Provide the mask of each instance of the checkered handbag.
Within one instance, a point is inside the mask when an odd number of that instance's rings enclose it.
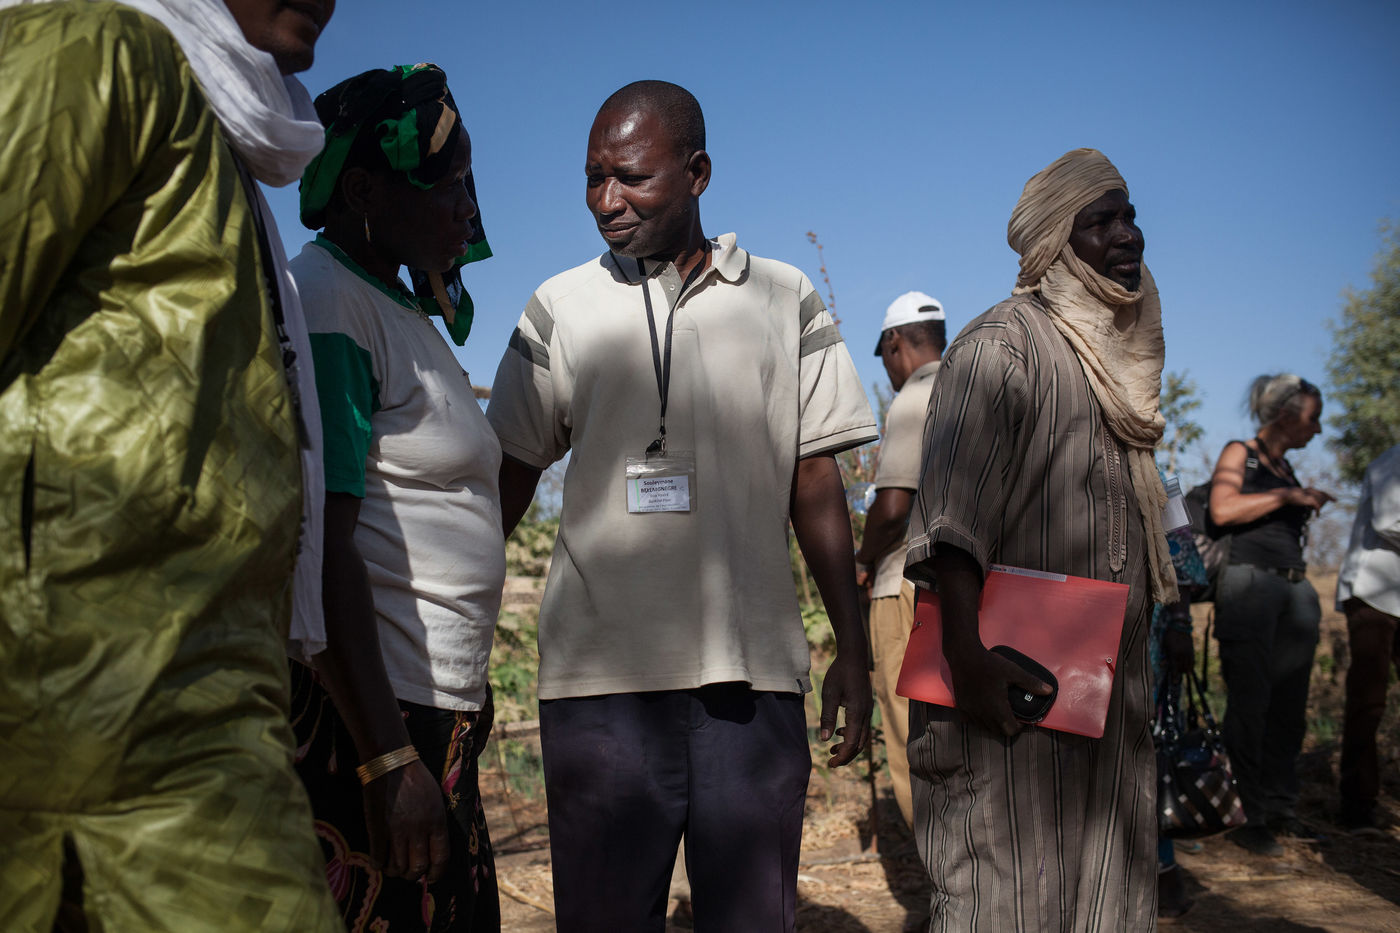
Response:
[[[1162,686],[1155,735],[1158,772],[1158,793],[1157,810],[1160,835],[1172,838],[1194,838],[1216,834],[1245,823],[1245,816],[1228,758],[1215,720],[1209,709],[1199,678],[1192,669]],[[1180,696],[1183,680],[1186,686],[1187,706],[1181,709]]]

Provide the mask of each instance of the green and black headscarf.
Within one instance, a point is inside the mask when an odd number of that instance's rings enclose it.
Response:
[[[300,220],[313,231],[325,226],[326,210],[335,193],[341,173],[356,150],[376,145],[392,170],[403,174],[412,185],[424,189],[433,187],[451,167],[460,116],[442,70],[432,63],[368,71],[339,83],[316,98],[314,106],[325,129],[325,148],[307,167],[300,182]],[[460,266],[492,256],[483,229],[473,176],[468,174],[466,182],[468,192],[479,208],[467,252],[446,275],[409,268],[415,296],[424,312],[441,315],[454,342],[462,346],[470,330],[474,313],[473,302],[461,282]]]

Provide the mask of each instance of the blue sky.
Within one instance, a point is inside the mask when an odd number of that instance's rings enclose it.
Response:
[[[519,312],[539,282],[604,250],[584,203],[583,161],[587,132],[599,103],[620,85],[643,77],[671,80],[693,91],[705,109],[714,176],[701,208],[707,234],[737,231],[742,247],[801,267],[825,296],[808,230],[820,235],[843,332],[866,385],[887,380],[872,350],[885,306],[901,292],[917,288],[941,299],[954,331],[1010,292],[1017,260],[1005,241],[1005,223],[1026,179],[1069,148],[1092,145],[1114,160],[1130,186],[1163,302],[1168,370],[1189,371],[1206,401],[1199,415],[1212,457],[1226,440],[1252,431],[1240,407],[1246,385],[1258,373],[1291,370],[1321,383],[1330,346],[1325,321],[1337,315],[1345,286],[1367,286],[1383,218],[1400,218],[1399,5],[1392,2],[1066,3],[754,3],[662,4],[625,8],[573,3],[471,4],[430,0],[341,1],[304,81],[313,94],[365,68],[432,60],[445,68],[472,137],[482,216],[496,257],[466,269],[478,320],[460,359],[476,383],[489,384]],[[310,236],[296,221],[295,186],[269,194],[291,254]]]

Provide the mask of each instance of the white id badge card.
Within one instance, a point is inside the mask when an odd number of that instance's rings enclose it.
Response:
[[[693,509],[695,502],[695,458],[693,452],[678,451],[662,455],[628,457],[626,463],[627,508],[629,513],[670,512],[687,512]]]

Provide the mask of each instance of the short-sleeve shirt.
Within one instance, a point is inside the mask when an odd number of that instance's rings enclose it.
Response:
[[[884,435],[881,441],[879,463],[874,483],[875,489],[900,488],[913,491],[918,488],[922,464],[923,440],[928,407],[940,361],[932,361],[914,370],[891,402],[886,414]],[[905,549],[901,543],[878,560],[871,598],[898,597],[902,591]]]
[[[1335,607],[1342,612],[1344,602],[1353,597],[1386,614],[1400,617],[1400,444],[1378,456],[1368,467],[1364,477],[1347,553],[1339,573]]]
[[[363,497],[354,539],[368,570],[386,673],[398,699],[444,709],[478,709],[484,700],[488,665],[505,572],[498,483],[500,448],[463,370],[444,339],[407,294],[394,294],[327,241],[319,238],[290,263],[305,309],[311,336],[324,434],[327,491]]]
[[[869,404],[841,335],[806,276],[789,265],[749,255],[730,234],[712,240],[712,265],[687,288],[673,266],[609,254],[550,279],[530,299],[498,369],[487,414],[506,455],[540,469],[572,452],[565,476],[561,523],[539,621],[540,699],[695,687],[714,682],[746,682],[755,689],[803,693],[810,688],[809,659],[788,555],[788,506],[797,459],[839,451],[873,440],[877,433]],[[675,316],[667,420],[668,450],[695,452],[695,481],[690,512],[628,513],[625,460],[642,455],[658,434],[660,399],[643,288],[649,293],[661,345],[668,315]]]

